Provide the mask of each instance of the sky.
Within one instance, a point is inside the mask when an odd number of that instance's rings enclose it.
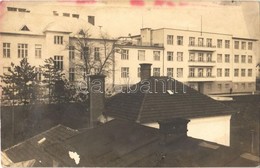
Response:
[[[190,30],[201,30],[205,31],[232,34],[235,36],[258,39],[260,40],[260,33],[259,26],[260,17],[259,12],[260,2],[255,1],[245,2],[246,1],[240,2],[238,0],[233,3],[225,1],[200,1],[168,0],[139,0],[139,4],[142,2],[139,6],[132,2],[137,0],[125,0],[121,1],[111,0],[70,0],[70,2],[64,2],[64,0],[54,1],[11,1],[7,2],[9,6],[14,6],[24,8],[28,8],[32,13],[45,14],[52,14],[52,11],[57,11],[61,13],[68,12],[80,14],[81,18],[86,19],[89,14],[95,16],[96,24],[98,26],[102,26],[102,30],[108,32],[109,35],[114,36],[123,36],[140,34],[140,28],[148,27],[153,29],[158,28],[172,28]],[[90,3],[93,1],[97,1],[94,3]]]

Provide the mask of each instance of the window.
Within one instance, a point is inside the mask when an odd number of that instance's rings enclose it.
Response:
[[[167,76],[169,77],[173,77],[173,68],[167,68]]]
[[[228,63],[230,62],[230,55],[229,54],[225,54],[225,62]]]
[[[239,55],[235,55],[234,57],[234,61],[235,63],[239,63]]]
[[[28,56],[28,44],[18,44],[18,58],[23,58]]]
[[[203,77],[204,76],[204,72],[203,68],[198,68],[198,75],[199,77]]]
[[[143,61],[145,61],[145,50],[138,50],[138,60]]]
[[[241,69],[241,77],[245,77],[246,71],[245,69]]]
[[[63,16],[68,17],[70,17],[70,13],[63,13]]]
[[[198,46],[203,46],[203,45],[204,41],[203,43],[204,39],[202,38],[198,38]]]
[[[226,83],[225,86],[226,89],[229,89],[230,88],[230,84]]]
[[[206,40],[207,43],[207,47],[212,47],[212,39],[208,38],[206,39],[207,41]]]
[[[183,45],[183,36],[177,36],[177,45]]]
[[[222,48],[222,41],[223,40],[219,39],[217,41],[217,46],[218,48]]]
[[[234,77],[238,77],[239,75],[239,69],[234,69]]]
[[[246,63],[246,55],[242,55],[241,57],[241,61],[242,63]]]
[[[222,90],[222,84],[218,84],[218,86],[217,84],[218,90]]]
[[[243,83],[241,85],[243,90],[244,88],[245,90],[245,83]]]
[[[42,72],[40,67],[35,67],[36,76],[35,79],[37,81],[41,81],[42,79]]]
[[[160,76],[160,68],[153,68],[153,76]]]
[[[248,77],[252,77],[252,69],[248,69]]]
[[[183,68],[177,68],[177,77],[179,78],[183,77]]]
[[[253,48],[253,43],[252,42],[248,42],[248,50],[252,50]]]
[[[220,63],[222,62],[222,54],[217,54],[217,62]]]
[[[54,66],[56,69],[63,70],[63,56],[54,56]]]
[[[198,60],[199,62],[203,62],[204,60],[204,54],[202,53],[198,53]]]
[[[155,61],[160,61],[160,51],[153,51],[153,56]]]
[[[183,62],[183,52],[177,52],[177,61],[181,62],[182,60]]]
[[[238,89],[238,84],[236,82],[234,85],[234,89]]]
[[[173,35],[167,35],[167,44],[169,45],[173,45]]]
[[[252,88],[254,84],[255,83],[248,83],[248,88]]]
[[[94,59],[95,61],[99,61],[100,59],[100,48],[99,47],[95,47],[94,50]]]
[[[129,50],[122,49],[121,56],[121,60],[128,60],[129,58]]]
[[[75,58],[75,47],[73,46],[69,46],[69,59],[72,60]]]
[[[252,55],[248,55],[248,63],[252,63]]]
[[[12,44],[8,43],[3,43],[3,57],[6,58],[10,58],[10,45]]]
[[[207,68],[206,75],[207,77],[211,77],[212,75],[212,68]]]
[[[225,77],[229,77],[230,75],[230,69],[227,69],[226,67],[225,72]]]
[[[189,56],[189,61],[195,61],[195,53],[190,53]]]
[[[223,69],[219,68],[217,70],[217,77],[222,77],[222,70]]]
[[[234,43],[234,47],[235,49],[239,49],[239,41],[235,41]]]
[[[140,79],[141,75],[140,72],[141,74],[141,69],[142,68],[138,67],[137,72],[137,77],[139,77]]]
[[[173,52],[169,52],[168,50],[167,55],[167,61],[173,61]]]
[[[225,40],[225,48],[230,48],[230,41],[229,40]]]
[[[90,51],[89,47],[83,47],[83,48],[80,54],[81,55],[81,59],[85,60],[85,58],[86,58],[90,55]]]
[[[63,42],[63,36],[54,36],[54,44],[61,44],[62,46]]]
[[[128,78],[129,76],[129,67],[122,67],[121,70],[121,78]]]
[[[195,75],[195,68],[189,68],[189,77],[194,77]]]
[[[241,44],[241,48],[242,50],[246,50],[246,42],[242,42]]]
[[[207,53],[207,62],[212,62],[212,54],[211,53]]]
[[[210,90],[212,89],[212,84],[210,83],[207,84],[207,89]]]
[[[74,81],[75,79],[75,69],[73,68],[69,68],[69,81]]]
[[[189,45],[191,46],[195,46],[195,37],[189,37]]]

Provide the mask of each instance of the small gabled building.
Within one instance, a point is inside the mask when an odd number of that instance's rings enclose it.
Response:
[[[230,124],[231,114],[235,112],[234,110],[227,106],[199,92],[172,78],[164,77],[151,77],[151,64],[141,64],[141,81],[133,86],[124,89],[119,93],[107,100],[106,105],[105,114],[111,118],[123,119],[139,123],[150,127],[159,128],[159,122],[174,119],[185,119],[190,120],[188,127],[188,136],[201,139],[229,146],[230,142]]]

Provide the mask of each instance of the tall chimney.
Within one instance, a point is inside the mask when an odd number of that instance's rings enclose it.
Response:
[[[95,16],[88,16],[88,23],[93,24],[91,25],[95,25]]]
[[[157,122],[159,123],[159,129],[162,136],[161,139],[161,144],[168,144],[173,142],[178,139],[187,137],[187,124],[188,124],[190,120],[178,118],[176,119],[174,119],[161,121]]]
[[[101,75],[90,75],[89,78],[89,123],[91,128],[97,125],[99,120],[99,117],[102,116],[102,115],[104,111],[105,93],[105,77],[107,76]]]
[[[141,80],[149,79],[151,76],[151,66],[152,64],[147,63],[143,63],[139,65],[141,66],[140,70],[140,74]]]

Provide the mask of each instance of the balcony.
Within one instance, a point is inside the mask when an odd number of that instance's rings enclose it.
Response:
[[[188,63],[189,66],[203,66],[210,67],[215,66],[216,61],[208,61],[202,60],[204,61],[200,60],[189,60]]]
[[[194,45],[196,44],[192,45],[194,44],[189,44],[188,46],[190,51],[201,51],[214,52],[216,50],[216,46],[210,45]]]
[[[216,79],[216,77],[214,76],[188,76],[188,81],[191,82],[202,82],[211,81],[215,81]]]

